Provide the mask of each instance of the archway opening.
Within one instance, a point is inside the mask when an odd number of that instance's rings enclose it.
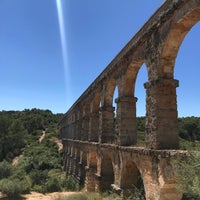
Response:
[[[99,137],[100,142],[105,143],[113,143],[114,139],[114,112],[112,104],[113,102],[113,94],[116,86],[116,82],[115,79],[111,78],[106,82],[105,89],[101,95],[101,100],[102,106],[100,110],[100,125],[99,123],[100,129],[100,139]]]
[[[200,110],[200,106],[199,102],[200,98],[198,94],[197,88],[200,88],[199,73],[200,73],[199,66],[200,66],[199,61],[199,55],[200,49],[199,44],[200,26],[200,22],[197,23],[197,24],[193,26],[184,39],[179,49],[177,57],[174,71],[174,75],[179,81],[179,88],[177,89],[177,93],[178,109],[179,117],[198,116],[199,116]]]
[[[116,86],[113,94],[113,101],[112,105],[114,109],[114,135],[115,135],[114,139],[114,143],[117,143],[118,135],[119,135],[118,126],[118,120],[119,120],[117,116],[117,108],[118,110],[116,99],[117,101],[118,95],[118,86]]]
[[[173,30],[169,34],[163,53],[164,57],[163,62],[164,63],[163,67],[166,67],[168,73],[170,72],[170,76],[167,77],[174,78],[179,80],[179,86],[176,91],[177,91],[177,106],[179,121],[179,136],[181,136],[180,144],[180,148],[193,149],[199,142],[195,142],[191,143],[186,140],[197,140],[196,136],[199,135],[200,131],[199,110],[200,112],[199,102],[199,98],[200,98],[198,90],[200,86],[199,77],[199,48],[200,18],[200,14],[199,9],[192,9],[188,7],[190,11],[183,16],[178,21],[174,26],[173,24]],[[165,62],[166,58],[168,58],[168,62]],[[183,199],[186,199],[185,193]],[[172,68],[167,68],[167,65]],[[190,197],[191,200],[194,197]],[[196,177],[192,177],[193,179]],[[186,190],[183,191],[186,192]]]
[[[117,105],[116,100],[118,97],[118,86],[116,86],[113,94],[113,98],[112,105],[114,108],[114,119],[116,119],[117,111]]]
[[[90,106],[90,110],[89,125],[89,141],[96,142],[98,142],[99,136],[99,124],[100,112],[99,114],[100,106],[100,94],[97,92],[95,95],[93,100]]]
[[[83,107],[83,111],[82,126],[82,130],[81,137],[82,135],[82,140],[88,141],[89,137],[89,125],[88,118],[90,114],[90,103],[88,102],[87,101]]]
[[[81,156],[80,160],[81,158],[80,163],[80,175],[79,173],[80,179],[80,185],[83,186],[84,186],[85,182],[86,173],[85,169],[87,165],[87,154],[84,150],[82,153],[81,151],[81,155],[80,158]]]
[[[137,75],[135,86],[135,95],[137,98],[136,110],[137,122],[137,145],[140,146],[144,146],[145,144],[145,129],[146,111],[146,91],[144,87],[144,82],[145,84],[148,80],[148,77],[147,68],[145,64],[143,64],[140,68]]]
[[[115,183],[114,182],[114,173],[113,168],[112,161],[108,155],[103,155],[103,157],[101,163],[101,176],[100,187],[100,191],[103,192],[110,191],[111,189],[111,184]]]
[[[145,193],[143,181],[142,177],[139,170],[136,165],[132,160],[128,160],[130,161],[127,161],[122,171],[121,178],[121,187],[123,191],[124,196],[130,198],[136,199],[137,198],[141,199],[145,199]]]
[[[78,140],[82,140],[82,136],[83,138],[82,133],[83,131],[82,128],[83,123],[82,125],[83,121],[83,107],[81,106],[79,106],[78,113]]]
[[[177,55],[176,62],[174,70],[174,74],[175,78],[179,80],[179,86],[177,89],[177,99],[178,109],[179,125],[180,147],[182,149],[195,148],[199,146],[200,136],[200,104],[199,106],[200,96],[198,90],[200,88],[199,73],[200,73],[199,66],[200,66],[199,61],[199,56],[200,48],[199,46],[200,22],[197,22],[191,29],[186,36],[182,42]]]

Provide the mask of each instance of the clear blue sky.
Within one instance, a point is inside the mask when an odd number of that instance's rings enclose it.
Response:
[[[62,6],[62,12],[58,18],[58,0],[0,0],[0,72],[1,76],[0,81],[0,110],[22,110],[26,108],[31,108],[50,109],[55,113],[60,112],[64,113],[75,101],[132,37],[150,17],[163,2],[163,0],[128,0],[124,1],[118,0],[61,0]],[[187,36],[182,45],[178,55],[175,70],[175,78],[180,81],[180,86],[177,90],[179,116],[187,116],[192,115],[199,116],[200,106],[199,102],[200,100],[199,94],[200,83],[199,78],[200,66],[198,61],[200,49],[199,44],[200,26],[197,24]],[[139,99],[137,105],[137,115],[145,115],[145,91],[142,84],[147,81],[146,69],[142,66],[137,82],[136,95]],[[62,23],[66,31],[63,31]],[[62,19],[61,14],[63,14],[63,24]]]

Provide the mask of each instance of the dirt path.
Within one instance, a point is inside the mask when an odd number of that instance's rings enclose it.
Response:
[[[29,193],[31,194],[27,194],[22,196],[24,200],[55,200],[59,198],[59,197],[63,197],[71,195],[77,192],[57,192],[46,194],[45,195],[40,193],[34,192]],[[0,200],[3,199],[5,199],[5,195],[2,195],[2,193],[0,193]]]
[[[27,199],[25,200],[55,200],[60,197],[68,196],[75,193],[76,192],[56,192],[43,195],[45,194],[42,194],[34,192],[33,192],[30,194],[25,195],[23,196]]]
[[[50,140],[56,143],[58,147],[58,149],[60,152],[63,148],[63,145],[61,140],[55,137],[52,137]],[[44,131],[42,131],[42,135],[40,136],[39,140],[40,144],[44,139],[46,135],[46,132]]]
[[[15,166],[17,165],[19,161],[23,156],[24,155],[20,155],[16,157],[15,157],[12,162],[12,165]]]
[[[12,165],[16,166],[21,158],[23,157],[22,153],[21,155],[15,157],[12,162]],[[42,131],[42,134],[39,138],[39,142],[41,143],[44,139],[46,135],[46,132],[44,131]]]
[[[63,145],[61,140],[55,137],[52,137],[51,140],[57,144],[59,152],[60,151],[63,149]]]
[[[39,141],[41,143],[43,139],[44,139],[46,134],[45,131],[42,131],[42,135],[40,136]]]

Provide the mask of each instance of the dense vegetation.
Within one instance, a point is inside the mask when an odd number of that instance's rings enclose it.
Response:
[[[51,111],[47,110],[42,110],[36,109],[28,110],[29,109],[22,111],[4,111],[0,112],[0,161],[6,160],[10,161],[16,156],[20,154],[27,145],[29,145],[33,142],[41,135],[42,131],[47,129],[48,128],[52,127],[55,132],[56,125],[61,117],[63,115],[61,114],[53,114]]]
[[[28,110],[21,111],[4,111],[0,112],[0,190],[6,194],[11,198],[16,196],[17,194],[26,193],[32,190],[45,193],[46,192],[60,191],[64,189],[74,189],[78,187],[76,183],[71,177],[66,177],[62,170],[62,152],[58,150],[58,146],[53,138],[59,137],[56,131],[57,124],[63,115],[61,114],[54,114],[48,110],[42,110],[36,109]],[[200,158],[199,154],[191,154],[190,159],[179,162],[177,169],[181,175],[185,173],[182,169],[186,169],[188,176],[181,176],[187,178],[179,181],[183,187],[182,188],[187,195],[200,196],[196,189],[200,187],[200,176],[199,174]],[[187,117],[185,118],[179,118],[179,133],[182,149],[196,150],[200,149],[200,117]],[[145,141],[145,117],[137,117],[138,133],[138,145],[144,145]],[[190,185],[184,185],[183,182],[190,179]],[[44,133],[45,135],[42,141],[39,140]],[[121,197],[117,197],[119,200]]]
[[[174,162],[174,167],[177,173],[177,185],[179,189],[183,192],[184,196],[183,195],[183,200],[199,200],[200,198],[200,151],[189,151],[188,154],[189,154],[187,159],[183,158],[176,159]]]
[[[25,110],[21,112],[15,111],[10,111],[8,112],[4,111],[0,112],[0,190],[10,198],[16,198],[17,194],[26,193],[32,190],[45,193],[48,192],[61,191],[64,187],[67,188],[67,179],[62,170],[62,152],[58,151],[58,146],[54,138],[58,136],[56,130],[57,124],[63,114],[54,114],[48,110],[31,109],[33,110]],[[44,138],[39,140],[43,134]]]

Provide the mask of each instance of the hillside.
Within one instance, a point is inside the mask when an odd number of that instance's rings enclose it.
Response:
[[[4,160],[11,161],[15,157],[19,155],[32,144],[39,141],[37,140],[45,130],[47,134],[48,132],[48,137],[53,136],[59,137],[56,132],[56,127],[58,122],[61,118],[63,114],[54,114],[49,110],[43,110],[35,109],[29,110],[27,109],[23,111],[4,111],[0,112],[0,162]]]
[[[0,190],[11,197],[15,197],[19,193],[28,193],[31,191],[35,191],[43,193],[59,191],[73,186],[68,186],[67,179],[62,169],[62,145],[56,130],[57,124],[63,114],[54,114],[48,110],[31,109],[33,110],[15,111],[4,111],[0,112]]]

